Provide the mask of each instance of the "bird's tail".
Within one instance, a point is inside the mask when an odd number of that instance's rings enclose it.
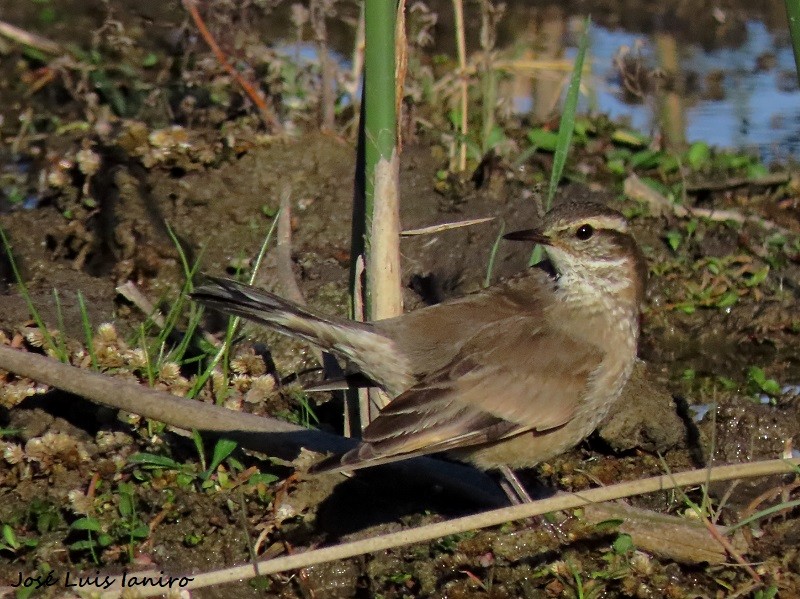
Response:
[[[208,282],[196,288],[190,297],[200,303],[227,314],[239,316],[265,325],[270,328],[287,335],[301,338],[355,364],[361,372],[391,393],[397,394],[413,383],[410,367],[391,339],[377,332],[369,324],[338,318],[319,315],[297,304],[264,290],[228,279],[207,276]]]

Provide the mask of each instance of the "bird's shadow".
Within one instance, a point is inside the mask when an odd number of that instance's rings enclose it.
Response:
[[[486,495],[480,498],[472,497],[435,483],[425,476],[415,476],[412,471],[399,472],[396,467],[378,467],[361,471],[335,486],[331,493],[318,505],[316,512],[316,528],[333,540],[376,526],[400,521],[406,524],[423,523],[414,516],[434,513],[446,519],[450,519],[509,505],[509,501],[498,484],[485,474],[476,473],[485,478],[486,485],[494,485],[495,489],[486,489]],[[526,485],[532,497],[539,498],[552,495],[553,491],[523,473]]]

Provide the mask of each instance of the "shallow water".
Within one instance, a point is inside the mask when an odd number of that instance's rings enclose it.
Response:
[[[700,82],[700,89],[690,91],[684,98],[685,133],[687,141],[704,141],[720,147],[755,150],[764,160],[800,158],[800,95],[795,78],[794,59],[790,47],[768,32],[763,22],[749,21],[746,28],[746,41],[739,47],[706,51],[698,45],[688,44],[679,49],[680,70]],[[633,104],[623,101],[621,85],[616,81],[612,60],[621,45],[634,46],[638,40],[644,40],[643,58],[654,61],[652,44],[648,36],[594,26],[592,34],[593,78],[596,83],[597,109],[615,118],[628,118],[637,129],[647,132],[654,127],[654,109],[647,103]],[[709,99],[706,81],[715,72],[722,75],[721,90],[724,95],[721,99]],[[766,55],[774,57],[775,65],[766,71],[757,67],[758,58]]]

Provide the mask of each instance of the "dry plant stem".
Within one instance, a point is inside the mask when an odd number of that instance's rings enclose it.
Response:
[[[279,283],[286,298],[291,300],[302,306],[307,304],[293,271],[291,253],[291,186],[287,183],[281,191],[280,206],[277,225],[276,246],[276,259]],[[310,350],[319,364],[323,366],[326,377],[339,378],[344,375],[335,357],[315,346],[309,345]]]
[[[399,243],[400,232],[398,185],[398,158],[395,151],[388,161],[382,161],[377,165],[375,177],[375,196],[381,200],[375,203],[371,227],[371,246],[367,266],[367,280],[372,287],[371,292],[374,298],[371,307],[370,320],[381,320],[401,315],[403,311],[401,291],[401,275]]]
[[[720,181],[713,181],[689,185],[686,186],[686,193],[692,193],[715,191],[722,191],[744,187],[758,188],[773,187],[786,184],[791,181],[791,173],[773,173],[763,177],[753,178],[731,178]]]
[[[399,0],[397,10],[395,37],[395,55],[396,59],[395,74],[395,113],[397,117],[397,127],[396,136],[398,149],[402,150],[402,125],[403,121],[402,112],[404,92],[404,83],[407,72],[408,60],[408,45],[405,26],[405,0]]]
[[[634,545],[638,548],[664,558],[686,564],[696,564],[704,562],[711,564],[720,564],[726,561],[726,553],[717,540],[710,535],[704,525],[699,521],[642,509],[617,502],[587,505],[584,509],[584,519],[594,524],[610,520],[623,520],[619,531],[631,535]],[[742,534],[735,537],[736,549],[741,551],[747,548]],[[725,527],[720,527],[719,533],[725,534]]]
[[[365,16],[363,2],[359,12],[359,17],[355,37],[355,41],[352,59],[351,77],[351,81],[347,88],[348,93],[353,103],[354,108],[353,113],[357,116],[360,112],[360,96],[358,93],[359,86],[362,79],[364,64],[365,42]]]
[[[341,451],[354,446],[354,442],[332,435],[309,430],[286,422],[234,411],[200,401],[183,398],[59,362],[45,357],[0,345],[0,368],[86,398],[92,401],[181,428],[230,435],[237,435],[246,441],[246,447],[290,459],[303,447],[334,451]],[[262,433],[277,433],[276,438],[271,439]]]
[[[760,477],[794,472],[800,464],[800,459],[787,460],[773,460],[716,467],[710,470],[702,469],[664,475],[593,489],[578,493],[566,494],[530,503],[490,511],[398,532],[259,562],[257,571],[261,575],[271,574],[308,567],[317,564],[345,559],[356,556],[424,542],[467,531],[499,525],[509,521],[523,519],[555,511],[575,508],[641,494],[667,490],[675,487],[702,484],[709,480],[713,482],[738,478]],[[186,588],[198,588],[251,578],[255,575],[253,564],[193,576],[193,580]],[[152,596],[160,593],[160,589],[143,589],[141,596]],[[104,599],[120,596],[120,590],[101,594]]]
[[[679,494],[684,498],[684,502],[691,506],[694,513],[707,529],[709,533],[730,556],[741,566],[742,566],[755,582],[760,584],[763,580],[744,559],[741,554],[728,539],[724,537],[719,529],[716,525],[706,514],[704,508],[690,501],[683,491],[679,489]],[[710,474],[703,486],[703,503],[705,503],[707,496],[707,489],[711,486]],[[662,465],[669,472],[668,468],[663,457],[659,457]],[[713,456],[713,446],[710,451]]]
[[[0,35],[4,36],[18,43],[40,50],[49,54],[57,55],[62,53],[62,49],[60,45],[48,39],[36,34],[28,32],[20,28],[0,20]]]
[[[513,60],[499,60],[494,63],[495,69],[502,72],[526,74],[532,75],[554,71],[569,74],[574,67],[574,62],[568,60],[556,59],[515,59]],[[590,66],[586,65],[583,70],[582,74],[590,74]],[[558,79],[563,79],[559,75]]]
[[[303,306],[307,304],[298,284],[292,268],[291,247],[291,186],[287,184],[282,188],[280,200],[280,212],[278,216],[276,243],[276,258],[279,282],[286,298]]]
[[[284,459],[293,459],[305,448],[320,452],[344,452],[356,446],[356,441],[274,419],[235,411],[211,404],[176,396],[59,362],[49,358],[0,345],[0,368],[85,398],[96,403],[153,419],[184,430],[193,429],[230,438],[246,448]],[[408,476],[429,477],[432,483],[488,505],[502,504],[502,494],[494,492],[488,477],[472,468],[428,458],[418,458],[393,465],[397,472]]]
[[[129,281],[116,287],[115,291],[135,306],[159,328],[163,330],[165,326],[165,320],[163,315],[132,281]],[[216,345],[218,342],[214,336],[206,331],[202,335],[209,343]]]
[[[740,553],[727,538],[725,538],[717,526],[710,521],[708,517],[703,517],[702,521],[709,533],[725,550],[748,574],[755,582],[762,583],[762,578],[743,557]]]
[[[789,494],[800,488],[800,480],[791,484],[775,488],[769,489],[751,501],[741,513],[740,517],[745,518],[750,516],[756,512],[760,505],[766,501],[774,501],[781,497],[781,501],[785,503],[789,498]]]
[[[196,0],[182,0],[182,4],[192,18],[201,36],[205,41],[220,64],[239,85],[256,106],[264,123],[271,132],[280,133],[282,128],[261,94],[252,83],[248,81],[232,66],[212,35],[206,26],[196,6]]]
[[[115,291],[137,307],[143,313],[159,328],[163,329],[165,325],[164,315],[156,309],[152,302],[147,298],[144,295],[132,281],[128,281],[116,287]]]
[[[463,227],[489,222],[495,220],[495,217],[482,217],[484,218],[479,218],[435,225],[414,229],[409,229],[405,230],[400,233],[401,237],[409,237],[421,235],[432,234]]]
[[[497,29],[497,21],[503,10],[502,5],[494,6],[490,0],[481,0],[480,4],[481,12],[481,24],[480,43],[482,51],[482,71],[481,75],[482,85],[483,122],[482,141],[482,152],[487,152],[490,148],[484,146],[489,138],[495,123],[495,111],[497,88],[493,51],[495,46]]]
[[[744,224],[748,222],[757,224],[765,228],[790,234],[789,230],[769,220],[756,216],[745,215],[734,209],[724,209],[690,208],[674,204],[665,196],[644,183],[637,175],[633,174],[624,181],[624,194],[630,198],[647,203],[653,215],[672,214],[680,218],[687,217],[699,217],[719,222],[732,221]]]
[[[279,283],[286,298],[302,306],[306,305],[305,299],[300,289],[292,268],[291,249],[291,185],[285,184],[281,192],[280,211],[278,217],[276,243],[276,258]],[[318,347],[310,346],[311,351],[319,364],[324,364],[323,353]]]
[[[314,32],[320,66],[321,76],[320,110],[321,128],[325,131],[333,131],[335,124],[335,101],[333,88],[334,76],[332,64],[328,52],[328,38],[326,20],[327,4],[326,0],[311,0],[310,5],[310,22]]]
[[[571,73],[574,67],[574,62],[563,60],[521,60],[498,60],[493,63],[496,71],[507,74],[519,74],[542,77],[549,73],[556,72]],[[432,89],[435,94],[442,94],[456,86],[456,81],[461,79],[462,73],[458,72],[444,75],[433,84]],[[476,60],[472,59],[466,65],[463,76],[467,77],[477,74],[480,69]],[[588,74],[590,68],[587,64],[583,70],[583,74]],[[564,80],[560,76],[558,80]]]
[[[354,282],[355,281],[353,297],[354,319],[362,322],[366,320],[363,300],[364,296],[363,284],[365,267],[363,254],[356,258]],[[364,388],[358,388],[356,393],[358,398],[358,411],[360,431],[363,431],[370,422],[370,403],[368,389]],[[350,437],[351,434],[344,435]]]
[[[468,105],[468,90],[466,56],[465,36],[463,6],[463,0],[453,0],[454,12],[454,16],[456,31],[457,53],[459,67],[460,115],[460,133],[458,161],[458,172],[466,170],[467,147],[466,144],[466,138],[468,130],[468,121],[467,117]]]
[[[370,244],[366,268],[367,281],[372,299],[369,316],[370,320],[381,320],[401,315],[403,311],[401,291],[401,275],[399,241],[400,224],[399,213],[399,159],[395,148],[388,160],[380,159],[375,168],[375,199],[371,223]],[[377,415],[377,411],[385,406],[390,398],[382,390],[370,389],[370,421]]]

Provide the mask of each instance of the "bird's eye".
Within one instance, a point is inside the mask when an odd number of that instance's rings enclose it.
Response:
[[[594,228],[588,224],[584,224],[577,229],[576,233],[576,237],[580,240],[587,240],[592,236],[594,232]]]

